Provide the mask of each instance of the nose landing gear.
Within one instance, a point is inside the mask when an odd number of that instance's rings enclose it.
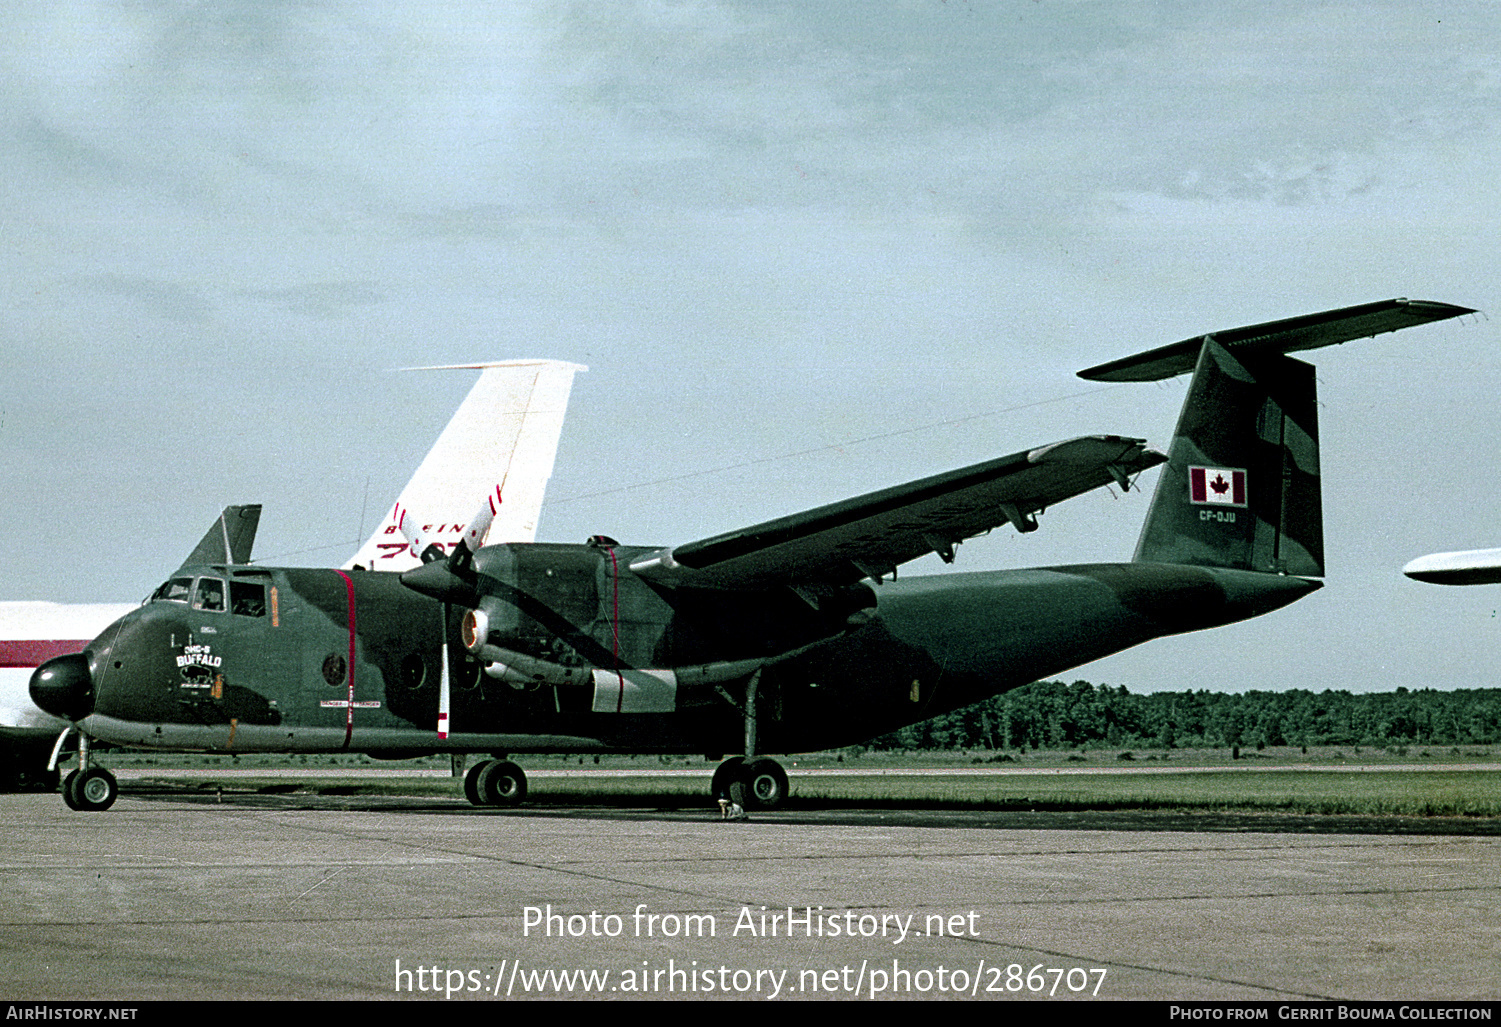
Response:
[[[78,749],[79,767],[67,775],[62,784],[61,789],[65,805],[76,811],[102,811],[111,807],[119,796],[117,779],[107,768],[91,765],[88,736],[79,729],[79,744]],[[69,734],[78,728],[70,724],[60,735],[54,747],[48,770],[55,770],[63,747]]]

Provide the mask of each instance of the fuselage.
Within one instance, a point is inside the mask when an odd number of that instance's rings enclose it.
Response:
[[[475,557],[490,643],[475,657],[456,643],[462,609],[419,594],[386,572],[218,566],[185,569],[90,643],[85,654],[93,703],[81,725],[94,737],[129,746],[252,752],[358,751],[392,756],[440,752],[665,752],[715,754],[744,751],[748,695],[753,694],[758,752],[785,753],[855,743],[1162,636],[1225,624],[1279,608],[1321,586],[1299,577],[1170,564],[1101,564],[918,577],[838,588],[810,600],[787,589],[743,592],[665,587],[630,574],[629,559],[646,548],[516,544],[485,548]],[[490,661],[495,655],[548,669],[547,680],[529,680]],[[448,710],[447,738],[437,733],[440,707]]]

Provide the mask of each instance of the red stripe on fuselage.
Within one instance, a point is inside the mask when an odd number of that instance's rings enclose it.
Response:
[[[346,734],[343,747],[348,748],[352,738],[352,724],[355,696],[356,613],[354,586],[351,577],[342,570],[334,571],[343,579],[346,587],[348,610],[347,616],[349,639],[347,680],[348,688],[346,715]]]
[[[76,640],[0,640],[0,668],[33,668],[54,657],[81,652],[88,646],[90,639]]]

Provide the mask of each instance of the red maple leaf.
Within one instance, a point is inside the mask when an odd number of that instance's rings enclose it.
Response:
[[[1217,475],[1216,479],[1209,483],[1214,492],[1218,494],[1223,494],[1230,488],[1230,484],[1225,481],[1222,473]]]

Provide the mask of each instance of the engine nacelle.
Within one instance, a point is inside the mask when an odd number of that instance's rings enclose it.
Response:
[[[473,608],[466,610],[460,625],[460,641],[470,653],[475,654],[487,643],[489,632],[489,617],[483,609]]]

